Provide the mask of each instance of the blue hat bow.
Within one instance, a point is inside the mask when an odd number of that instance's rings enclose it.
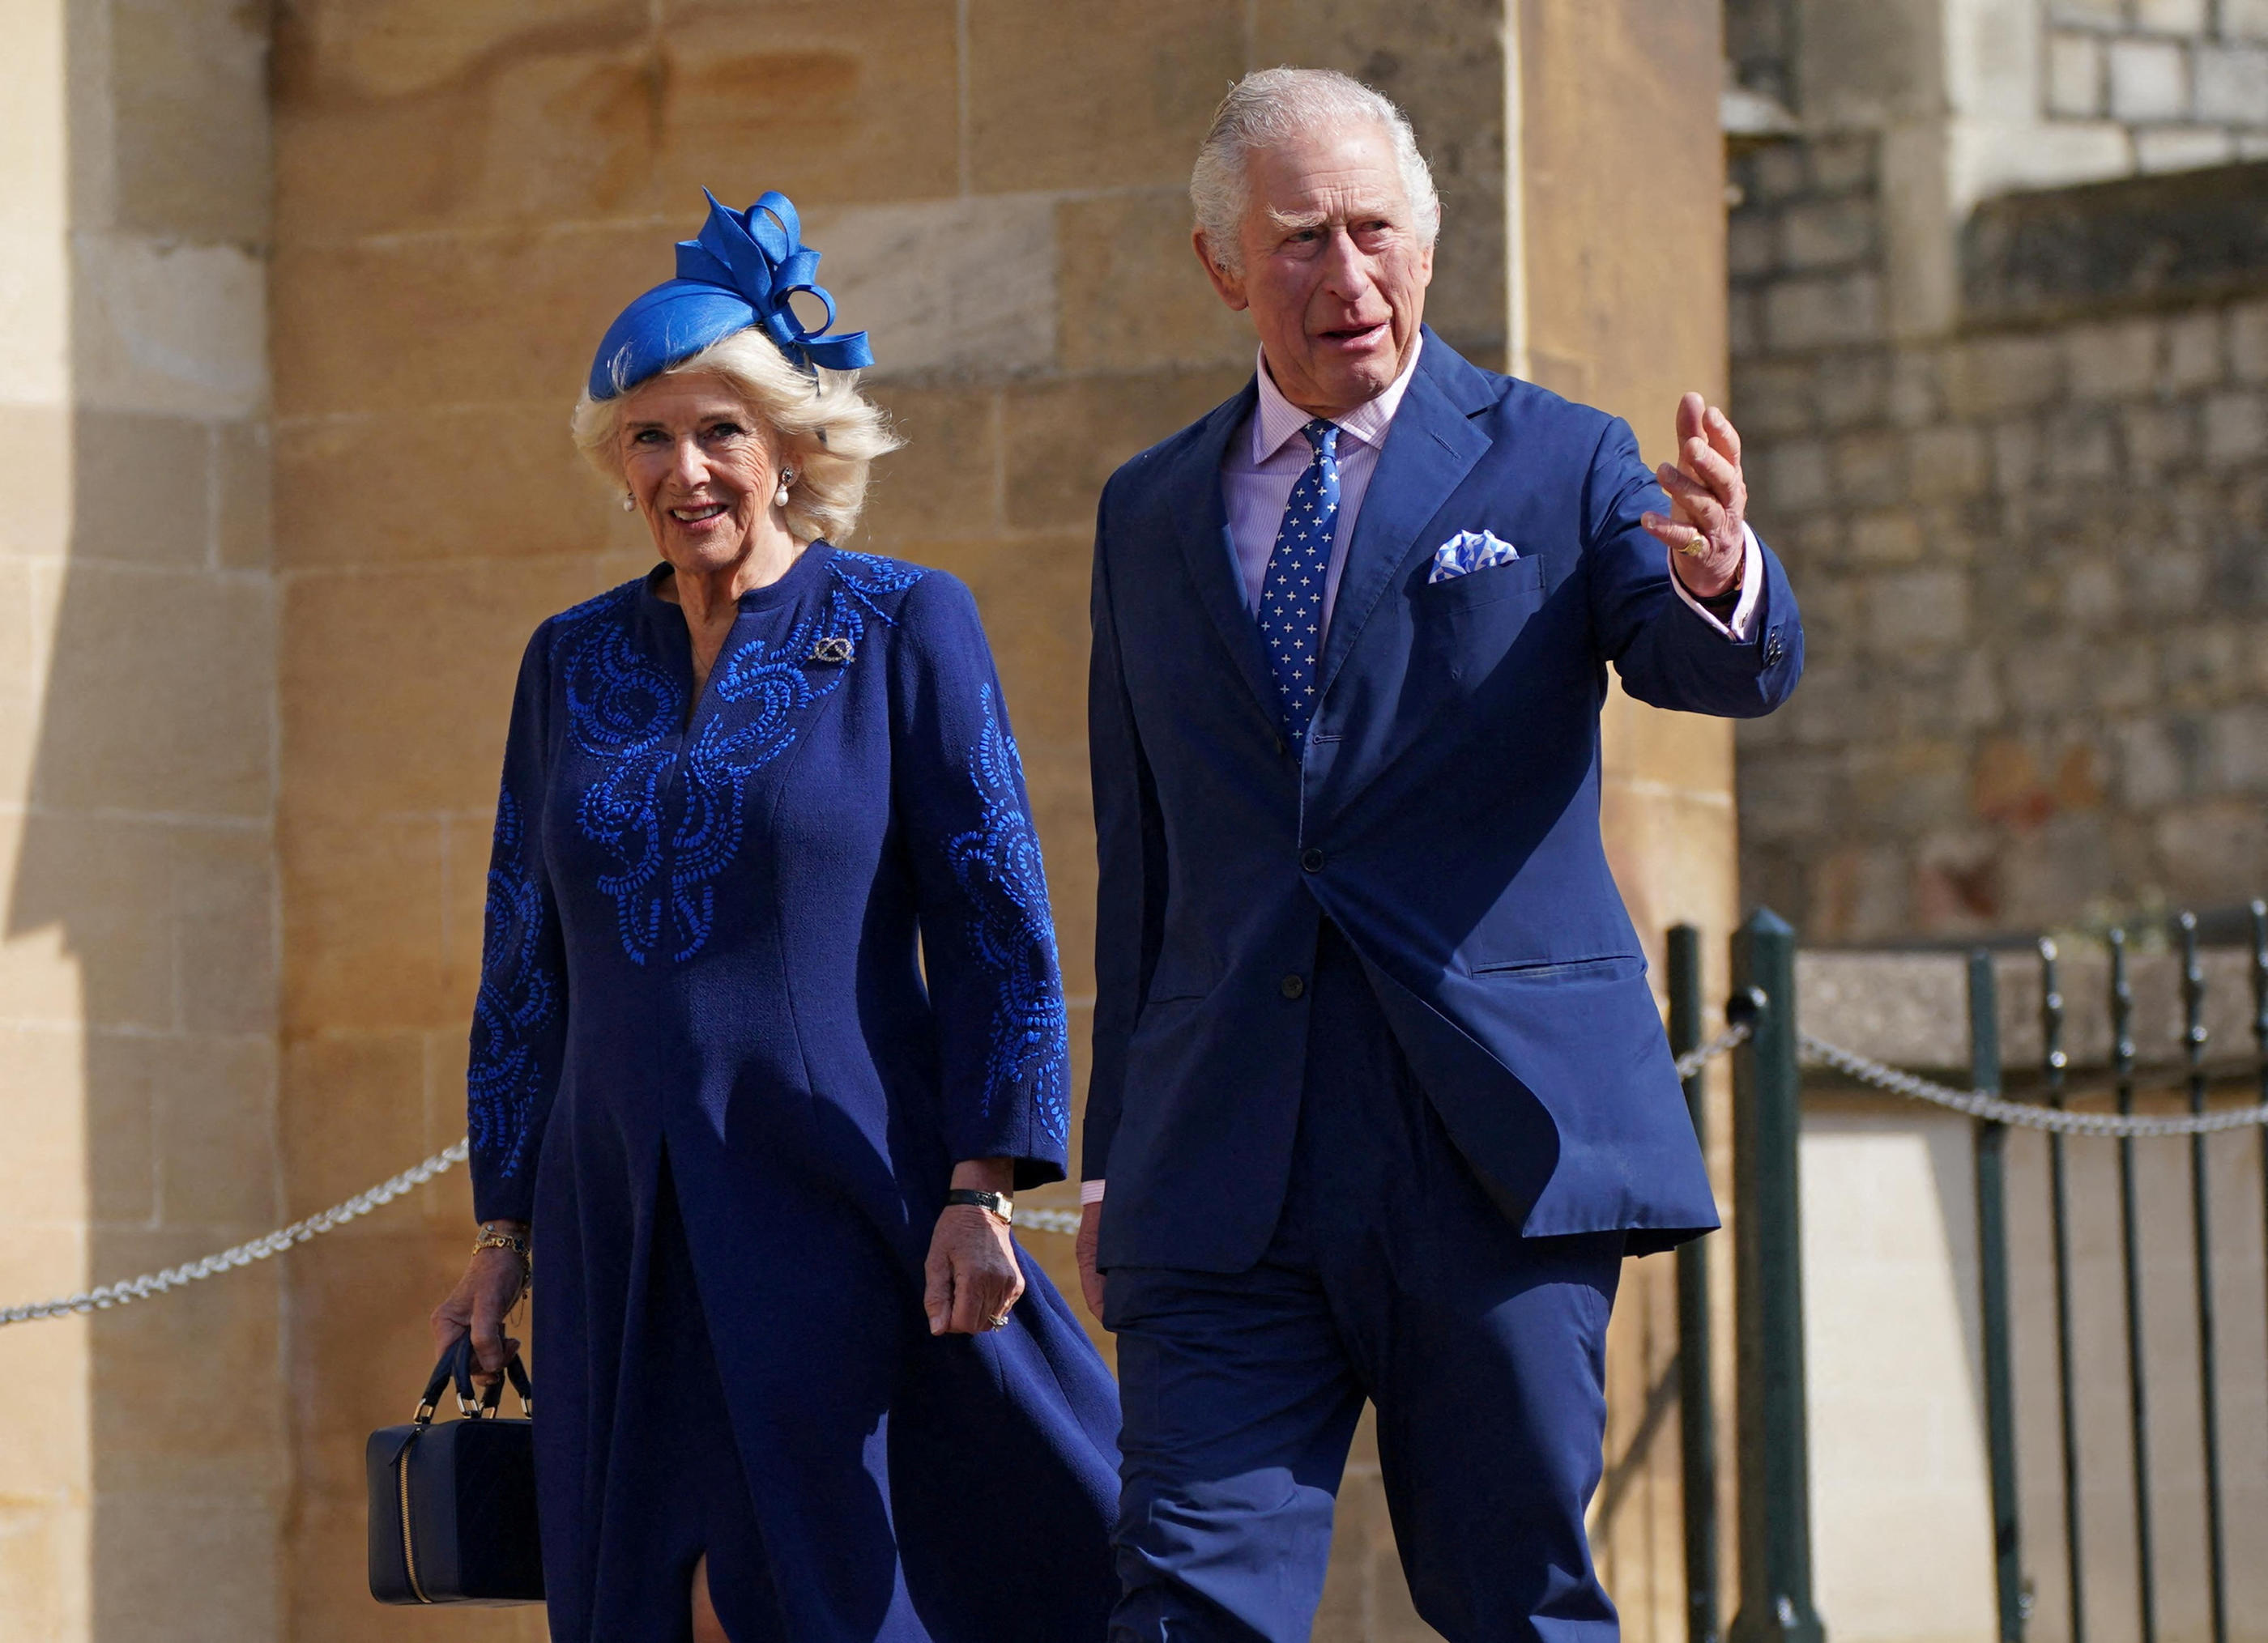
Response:
[[[837,318],[834,299],[815,277],[821,253],[801,244],[799,217],[786,195],[770,190],[744,212],[733,211],[704,190],[711,211],[696,238],[676,244],[676,278],[644,293],[618,316],[601,341],[588,380],[591,396],[600,400],[636,385],[738,330],[758,327],[792,360],[808,369],[854,370],[874,363],[865,332],[827,335]],[[824,306],[826,319],[815,331],[803,325],[790,299],[798,292],[808,293]]]

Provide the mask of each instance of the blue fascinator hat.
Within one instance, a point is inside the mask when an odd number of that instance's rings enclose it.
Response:
[[[592,400],[609,400],[741,329],[759,328],[793,362],[806,369],[852,370],[873,364],[873,356],[865,331],[827,336],[836,318],[834,299],[814,279],[820,253],[801,245],[799,215],[786,195],[769,191],[744,212],[729,209],[704,189],[711,210],[697,238],[676,244],[676,276],[633,300],[613,322],[600,344],[587,383]],[[827,319],[816,332],[806,328],[789,301],[796,292],[807,292],[824,306]]]

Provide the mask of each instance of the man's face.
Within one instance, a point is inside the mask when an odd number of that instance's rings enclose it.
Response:
[[[1318,415],[1340,415],[1377,395],[1396,378],[1418,338],[1432,267],[1432,247],[1421,243],[1385,128],[1363,121],[1347,128],[1308,132],[1249,157],[1249,203],[1241,231],[1241,268],[1226,270],[1210,256],[1201,233],[1197,247],[1221,297],[1233,309],[1250,309],[1275,385],[1294,404]]]

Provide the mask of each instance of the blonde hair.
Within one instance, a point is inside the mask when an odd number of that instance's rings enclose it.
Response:
[[[721,379],[777,435],[783,463],[796,473],[784,514],[789,530],[799,539],[845,542],[857,530],[873,460],[902,445],[881,410],[858,391],[857,371],[802,370],[761,332],[750,327],[727,336],[664,370],[661,375],[711,374]],[[577,447],[608,481],[618,485],[622,480],[618,436],[625,392],[595,400],[585,388],[576,405],[571,427]]]

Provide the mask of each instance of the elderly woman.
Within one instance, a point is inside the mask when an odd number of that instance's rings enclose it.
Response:
[[[717,205],[670,281],[637,299],[606,334],[573,422],[578,443],[647,524],[662,561],[651,573],[542,623],[526,649],[512,715],[494,843],[468,1086],[475,1207],[483,1227],[466,1277],[434,1317],[441,1346],[469,1330],[483,1369],[499,1370],[531,1242],[541,1263],[534,1338],[546,1405],[535,1429],[550,1634],[558,1643],[794,1639],[1101,1639],[1116,1589],[1106,1536],[1116,1506],[1116,1393],[1081,1327],[1009,1236],[1010,1193],[1064,1174],[1070,1081],[1064,1012],[1040,855],[996,672],[968,590],[946,574],[846,551],[873,460],[896,443],[856,385],[865,338],[809,333],[788,303],[802,291],[833,312],[789,202],[775,193],[741,214]]]

